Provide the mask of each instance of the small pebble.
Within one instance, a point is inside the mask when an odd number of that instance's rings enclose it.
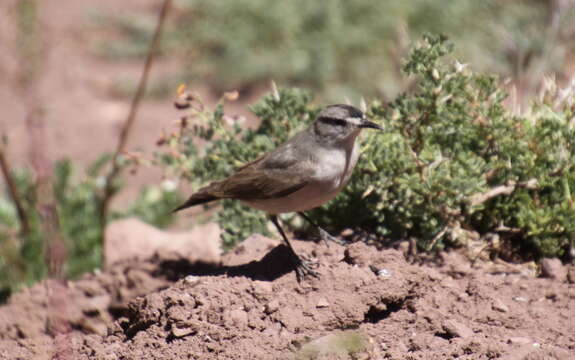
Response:
[[[265,306],[264,312],[267,314],[269,314],[273,313],[278,310],[280,305],[278,300],[274,299],[267,303]]]
[[[392,277],[393,273],[391,270],[385,269],[380,269],[377,273],[378,276],[384,278],[388,278]]]
[[[509,311],[509,310],[508,306],[504,304],[501,300],[497,299],[496,298],[492,304],[492,309],[497,311],[505,313]]]
[[[330,303],[324,298],[320,298],[317,303],[316,306],[318,308],[322,308],[329,307],[330,305]]]
[[[454,320],[446,320],[442,325],[444,331],[449,335],[453,337],[458,337],[465,338],[473,336],[474,332],[470,328],[465,325]]]
[[[246,326],[248,322],[248,314],[243,310],[242,310],[236,309],[238,310],[234,310],[230,311],[229,316],[232,321],[236,326],[241,327]]]
[[[253,290],[256,295],[262,295],[271,293],[273,291],[273,287],[271,283],[268,281],[254,281],[252,285]]]
[[[567,279],[569,283],[574,284],[575,284],[575,265],[574,267],[573,265],[568,268]]]
[[[340,234],[340,236],[344,237],[348,237],[353,235],[354,233],[355,232],[351,229],[347,228],[347,229],[342,230]]]
[[[567,272],[561,261],[557,258],[545,258],[540,262],[541,268],[541,276],[560,281],[565,281],[567,274]]]
[[[199,276],[189,275],[184,278],[184,283],[188,284],[189,285],[197,284],[200,280],[200,278]]]
[[[507,343],[513,345],[524,345],[531,344],[532,342],[532,340],[526,337],[509,337]]]
[[[174,337],[179,338],[195,333],[196,329],[195,328],[191,326],[187,326],[179,327],[176,325],[172,327],[171,332]]]

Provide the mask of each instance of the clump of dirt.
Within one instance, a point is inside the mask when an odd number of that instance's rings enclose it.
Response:
[[[51,333],[44,317],[38,315],[38,308],[49,309],[44,292],[37,286],[12,298],[11,303],[0,309],[0,354],[9,358],[49,358],[53,355],[82,359],[255,359],[287,358],[308,359],[439,359],[448,358],[471,359],[569,359],[575,351],[575,323],[569,320],[575,317],[575,285],[562,278],[537,278],[524,267],[505,264],[484,263],[473,266],[459,253],[444,254],[439,264],[414,265],[407,263],[402,252],[391,249],[379,251],[362,243],[343,246],[296,242],[297,251],[317,259],[320,278],[310,278],[298,285],[284,246],[260,236],[254,236],[238,246],[234,252],[224,255],[222,265],[198,265],[172,254],[162,254],[144,263],[122,265],[106,273],[91,275],[61,287],[70,294],[81,294],[67,298],[80,312],[65,318],[71,326]],[[131,290],[121,290],[129,283],[128,276],[138,265],[140,270]],[[86,325],[96,318],[102,326]]]
[[[361,325],[383,319],[401,308],[425,275],[406,264],[401,254],[393,250],[379,252],[361,244],[356,244],[373,263],[385,266],[386,274],[378,276],[369,267],[350,264],[355,258],[345,257],[341,247],[326,248],[307,243],[305,247],[320,258],[319,279],[311,278],[299,285],[292,273],[277,277],[278,271],[291,268],[282,263],[286,254],[282,245],[258,263],[253,263],[253,268],[230,276],[188,276],[168,289],[139,298],[131,302],[129,315],[119,320],[117,329],[101,344],[89,344],[82,349],[85,354],[98,354],[105,357],[113,354],[129,358],[134,357],[144,347],[150,348],[157,359],[167,353],[176,358],[199,358],[211,355],[215,358],[243,359],[275,358],[282,354],[286,356],[310,339],[317,338],[336,330],[359,329]]]
[[[117,318],[128,312],[128,302],[133,299],[168,287],[180,277],[181,264],[186,264],[186,260],[176,253],[162,252],[144,261],[126,260],[113,265],[105,272],[97,272],[84,275],[79,280],[65,282],[54,280],[44,281],[13,295],[5,306],[0,307],[0,359],[51,359],[53,353],[57,352],[55,338],[62,334],[95,334],[105,337]],[[213,265],[199,263],[194,265],[195,268],[205,268]]]

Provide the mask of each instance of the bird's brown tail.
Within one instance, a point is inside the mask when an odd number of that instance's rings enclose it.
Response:
[[[201,192],[194,194],[184,203],[173,210],[172,211],[172,212],[176,212],[193,206],[202,204],[210,202],[216,200],[218,200],[218,198],[212,195],[206,193],[202,193]]]

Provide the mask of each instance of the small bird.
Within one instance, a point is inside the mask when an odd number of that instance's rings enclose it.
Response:
[[[309,128],[300,132],[272,151],[241,167],[228,178],[213,182],[197,191],[183,204],[173,211],[177,211],[193,206],[221,199],[236,199],[253,208],[266,212],[287,245],[293,256],[298,281],[309,275],[317,277],[317,273],[312,268],[313,263],[298,257],[279,223],[277,215],[283,213],[296,212],[318,229],[321,237],[325,241],[335,239],[310,219],[304,212],[324,204],[336,196],[348,182],[359,157],[360,151],[356,139],[363,128],[382,129],[378,124],[368,121],[365,115],[359,109],[348,105],[337,104],[328,106],[321,110]]]

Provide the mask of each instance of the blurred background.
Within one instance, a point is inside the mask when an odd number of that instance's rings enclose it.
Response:
[[[358,102],[361,97],[388,101],[411,88],[412,80],[401,73],[402,60],[415,40],[427,32],[446,34],[456,45],[456,57],[477,71],[496,73],[506,80],[514,105],[520,107],[538,94],[545,79],[554,77],[560,86],[575,82],[575,0],[420,0],[388,2],[364,0],[287,1],[241,0],[232,1],[178,0],[172,2],[147,89],[126,147],[131,151],[152,152],[162,131],[170,130],[178,115],[172,104],[178,84],[186,83],[211,105],[226,91],[238,90],[239,99],[226,108],[229,113],[245,116],[250,124],[255,120],[247,108],[269,89],[271,79],[282,87],[295,86],[313,90],[317,103]],[[85,171],[106,153],[113,153],[139,80],[162,2],[158,0],[82,0],[66,1],[2,0],[0,7],[0,129],[3,137],[2,151],[22,197],[25,212],[41,205],[43,174],[55,185],[54,202],[59,204],[61,242],[71,258],[64,275],[73,276],[100,266],[98,199],[94,193],[102,189],[102,172],[97,166]],[[7,294],[19,284],[31,282],[50,273],[49,265],[43,258],[42,234],[52,231],[38,225],[46,215],[31,216],[28,241],[22,241],[17,209],[14,205],[7,187],[0,201],[0,286]],[[140,166],[136,171],[125,171],[114,197],[110,218],[136,215],[155,225],[168,226],[171,220],[162,215],[177,201],[176,196],[143,188],[162,185],[162,175],[156,170]],[[65,157],[71,161],[51,166]]]

